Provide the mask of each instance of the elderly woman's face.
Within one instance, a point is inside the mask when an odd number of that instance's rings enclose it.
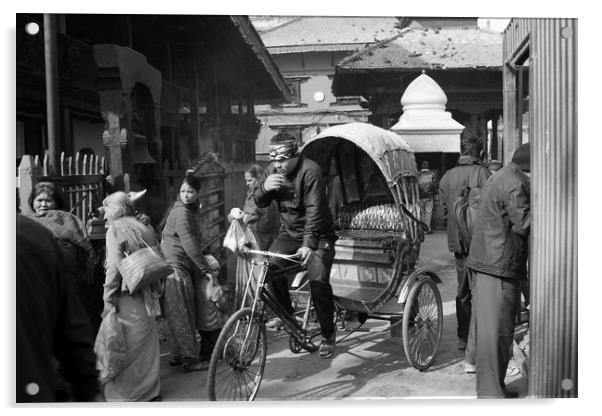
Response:
[[[34,211],[38,214],[45,213],[46,211],[56,209],[57,203],[47,192],[43,192],[34,198],[33,203],[33,207]]]
[[[100,213],[103,215],[105,220],[110,223],[114,220],[119,218],[125,215],[125,206],[127,203],[127,196],[122,193],[115,193],[106,198],[103,202],[103,206],[99,208]]]
[[[99,208],[99,211],[106,221],[111,221],[116,218],[117,212],[117,208],[116,204],[106,203],[108,202],[104,201],[103,206]]]

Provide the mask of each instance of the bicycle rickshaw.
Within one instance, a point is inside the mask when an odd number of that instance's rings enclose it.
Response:
[[[335,222],[338,239],[335,244],[335,258],[331,273],[331,281],[335,297],[335,320],[340,327],[345,325],[344,315],[356,313],[362,323],[368,319],[388,320],[392,325],[401,324],[403,349],[409,364],[421,371],[431,366],[438,351],[443,325],[441,298],[436,284],[442,282],[435,273],[416,267],[426,226],[419,221],[417,169],[413,153],[401,137],[390,131],[366,123],[351,123],[326,129],[303,146],[302,154],[318,163],[327,175],[327,195],[339,195],[340,204],[335,205]],[[311,299],[306,303],[301,324],[294,316],[289,316],[266,289],[265,278],[270,260],[276,256],[295,261],[294,257],[250,249],[240,254],[250,261],[250,277],[246,283],[242,308],[233,314],[223,328],[211,358],[208,377],[209,399],[214,400],[252,400],[256,397],[264,371],[267,352],[265,305],[284,321],[284,330],[289,334],[289,348],[294,354],[304,350],[312,352],[318,349],[314,340],[319,337],[319,327],[311,324]],[[296,265],[281,272],[294,273]]]

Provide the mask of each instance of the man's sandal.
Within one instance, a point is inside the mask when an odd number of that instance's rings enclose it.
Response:
[[[323,338],[320,344],[319,348],[319,352],[320,358],[326,359],[330,358],[334,355],[336,342],[334,334],[331,338],[327,339],[328,338]]]

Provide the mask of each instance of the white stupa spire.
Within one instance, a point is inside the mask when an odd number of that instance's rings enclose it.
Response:
[[[408,141],[415,152],[460,152],[460,134],[465,127],[454,120],[446,110],[447,96],[438,84],[423,71],[406,89],[401,99],[401,103],[403,112],[398,122],[390,129]]]

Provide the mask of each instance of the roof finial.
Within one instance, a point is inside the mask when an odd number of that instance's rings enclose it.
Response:
[[[425,74],[425,69],[422,69],[422,74]]]

